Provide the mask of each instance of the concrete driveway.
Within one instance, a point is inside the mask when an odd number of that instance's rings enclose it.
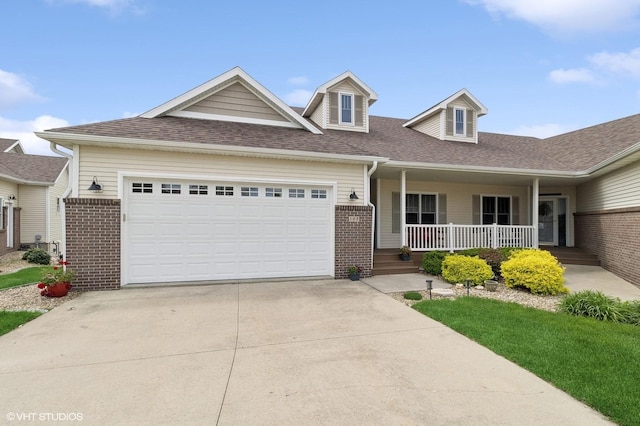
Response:
[[[592,425],[609,424],[604,417],[533,375],[449,329],[360,282],[326,280],[139,289],[87,293],[0,338],[0,423],[17,424],[68,424],[113,425],[124,424],[255,425],[346,424],[514,425]]]

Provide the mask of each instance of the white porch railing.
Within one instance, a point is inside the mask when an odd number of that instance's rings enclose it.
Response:
[[[483,225],[456,225],[452,223],[447,225],[405,225],[406,243],[413,251],[426,251],[441,250],[452,251],[474,248],[526,247],[531,248],[537,247],[533,226]]]

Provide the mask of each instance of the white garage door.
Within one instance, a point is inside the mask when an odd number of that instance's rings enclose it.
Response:
[[[192,282],[197,281],[332,275],[331,237],[332,233],[332,188],[323,186],[251,184],[226,182],[174,181],[136,178],[125,180],[126,193],[123,231],[125,235],[123,267],[126,283]]]

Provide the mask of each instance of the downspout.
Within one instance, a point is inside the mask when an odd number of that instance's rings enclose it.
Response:
[[[58,149],[57,146],[54,142],[50,142],[50,149],[55,153],[67,159],[68,161],[67,165],[68,169],[68,185],[60,198],[60,209],[62,238],[61,247],[58,251],[58,255],[61,260],[65,260],[66,256],[66,216],[64,199],[68,197],[72,193],[73,179],[72,166],[73,168],[73,156]]]
[[[373,271],[374,263],[374,247],[375,227],[375,223],[376,211],[375,207],[371,202],[371,176],[376,170],[378,166],[378,162],[373,160],[373,165],[369,170],[367,174],[367,180],[366,184],[367,192],[366,197],[367,205],[371,207],[372,209],[371,234],[371,256],[370,267]]]

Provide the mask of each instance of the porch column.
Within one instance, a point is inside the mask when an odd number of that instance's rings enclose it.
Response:
[[[400,210],[401,232],[401,246],[406,245],[406,233],[405,229],[406,223],[406,170],[402,170],[401,175],[401,182],[400,205]]]
[[[534,239],[533,244],[535,248],[538,248],[539,220],[538,210],[539,200],[539,179],[534,179],[533,182],[532,210],[533,238]]]

